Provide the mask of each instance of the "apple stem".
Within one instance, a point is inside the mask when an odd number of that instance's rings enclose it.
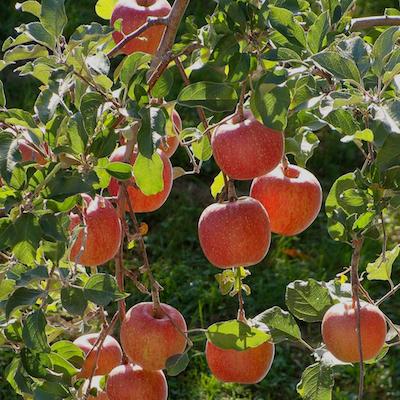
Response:
[[[243,111],[243,106],[244,104],[247,87],[247,84],[249,79],[247,78],[246,80],[241,83],[242,88],[239,102],[237,106],[236,112],[239,117],[239,121],[237,122],[241,122],[245,119]]]
[[[237,196],[234,183],[234,180],[230,179],[229,179],[227,183],[228,189],[227,188],[228,201],[230,202],[234,202],[238,200]]]
[[[364,377],[364,371],[362,350],[361,333],[361,315],[360,313],[361,309],[359,291],[359,282],[358,269],[360,257],[361,249],[365,238],[363,237],[359,239],[353,239],[352,244],[354,251],[351,258],[351,282],[353,303],[353,307],[357,307],[357,326],[358,342],[358,346],[360,361],[360,374],[359,391],[359,395],[358,399],[361,400],[363,395]]]
[[[238,309],[237,320],[238,320],[247,324],[247,321],[245,316],[244,303],[242,292],[242,287],[243,277],[242,272],[243,268],[239,267],[235,267],[234,269],[235,281],[235,291],[237,291],[238,297],[239,306]]]
[[[283,172],[286,177],[286,172],[288,171],[289,167],[290,164],[288,159],[286,155],[284,155],[282,159]]]

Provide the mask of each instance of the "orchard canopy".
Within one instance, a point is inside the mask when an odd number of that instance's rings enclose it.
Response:
[[[0,66],[0,347],[16,352],[4,374],[14,392],[29,400],[88,399],[101,355],[84,375],[84,360],[93,351],[74,341],[77,333],[96,332],[96,349],[107,348],[106,338],[112,334],[123,347],[115,369],[102,371],[97,394],[105,390],[109,399],[167,399],[168,382],[179,379],[192,360],[193,335],[207,340],[207,364],[217,380],[250,384],[260,382],[273,367],[274,349],[286,342],[294,342],[308,350],[310,366],[298,374],[297,395],[308,400],[332,399],[336,375],[345,364],[354,363],[359,374],[358,399],[363,397],[365,362],[372,364],[396,351],[400,338],[399,321],[393,321],[378,308],[395,301],[400,284],[391,276],[400,248],[391,238],[400,204],[400,9],[387,8],[382,16],[354,18],[356,0],[221,0],[203,3],[209,9],[203,22],[191,14],[190,0],[98,0],[95,7],[97,22],[87,21],[66,36],[65,29],[69,21],[64,0],[28,0],[14,6],[32,21],[15,27],[15,34],[3,40]],[[147,235],[163,235],[163,231],[149,232],[147,224],[138,220],[138,214],[161,210],[177,179],[184,185],[189,176],[206,174],[217,170],[207,191],[215,199],[199,217],[197,246],[201,248],[222,294],[238,297],[237,319],[215,321],[206,329],[188,329],[190,319],[168,305],[168,295],[154,273],[146,245]],[[335,241],[347,244],[353,251],[346,265],[338,265],[337,275],[324,282],[322,276],[286,283],[286,309],[275,305],[256,315],[246,315],[244,298],[253,294],[245,280],[248,275],[258,276],[257,264],[267,255],[271,241],[280,236],[294,236],[307,229],[317,217],[324,220],[335,252]],[[336,179],[329,191],[322,193],[317,177],[307,171],[307,164],[326,133],[336,133],[342,143],[358,148],[360,157],[350,161],[353,169]],[[33,107],[17,108],[7,102],[8,87],[1,76],[12,71],[18,78],[21,92],[28,78],[35,81],[37,91]],[[134,307],[150,302],[147,328],[132,336],[138,321],[129,326],[132,310],[126,306],[133,292],[142,296]],[[135,384],[125,393],[113,390],[116,381],[144,373],[154,394],[143,394]],[[380,255],[364,264],[359,263],[364,244],[371,241],[380,242]],[[322,334],[310,344],[301,331],[322,322]],[[168,335],[160,339],[149,329],[162,321],[169,326]],[[243,196],[236,195],[235,183],[248,180],[251,190]],[[387,284],[377,299],[366,290],[380,281]],[[188,158],[180,165],[170,158],[177,146]],[[349,309],[343,314],[332,307],[340,303]],[[149,351],[151,360],[141,360],[140,351]],[[260,362],[260,375],[249,375]],[[71,324],[59,324],[59,315]],[[128,261],[135,252],[135,264]],[[139,11],[131,12],[134,3]]]

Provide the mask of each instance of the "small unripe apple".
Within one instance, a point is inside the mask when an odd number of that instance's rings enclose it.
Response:
[[[221,170],[232,179],[241,180],[249,180],[265,174],[271,171],[279,164],[284,154],[284,139],[283,132],[272,130],[264,125],[255,118],[250,110],[244,110],[243,120],[237,115],[225,123],[217,127],[211,139],[211,143],[214,159]]]
[[[243,351],[239,351],[232,349],[227,350],[218,348],[209,341],[207,341],[206,348],[206,356],[207,362],[212,374],[221,382],[229,382],[251,384],[259,383],[268,373],[272,364],[274,357],[274,345],[267,341],[256,347],[247,349]]]
[[[259,201],[250,197],[241,197],[234,201],[210,204],[201,214],[198,224],[198,234],[201,247],[208,260],[215,266],[223,269],[237,267],[241,266],[246,267],[259,263],[266,255],[270,246],[271,236],[269,217],[265,209]]]
[[[153,302],[143,302],[135,305],[128,310],[121,325],[120,332],[120,339],[123,350],[133,363],[139,365],[146,370],[159,370],[165,368],[166,360],[171,356],[182,353],[185,349],[187,341],[183,333],[176,328],[169,319],[170,316],[177,326],[185,333],[187,329],[186,323],[180,312],[173,307],[166,304],[160,304],[167,314],[160,310],[155,314]]]
[[[116,367],[109,374],[106,384],[106,390],[109,400],[167,400],[168,396],[168,388],[165,376],[162,370],[153,371],[143,370],[139,365],[125,364]]]
[[[267,211],[270,219],[271,227],[271,231],[275,233],[288,236],[300,233],[310,226],[317,216],[320,210],[322,201],[322,192],[321,185],[313,174],[303,168],[293,165],[289,165],[286,169],[281,163],[272,171],[264,175],[253,180],[250,190],[250,196],[260,201]]]
[[[82,210],[87,228],[86,240],[83,251],[78,260],[79,264],[86,266],[97,266],[106,263],[114,257],[118,250],[121,243],[122,231],[121,224],[117,213],[110,201],[97,194],[93,200],[88,194],[82,194],[84,205]],[[79,233],[77,238],[70,251],[70,259],[73,263],[81,249],[84,236],[83,228]],[[75,213],[70,213],[71,222],[69,228],[70,232],[81,223],[80,216]]]
[[[118,19],[122,19],[122,30],[123,34],[117,31],[112,32],[112,37],[117,45],[124,37],[124,35],[128,35],[136,30],[146,22],[148,17],[166,17],[172,8],[167,0],[119,0],[113,9],[110,22],[112,27]],[[154,55],[156,52],[160,43],[165,29],[165,25],[157,25],[148,29],[139,36],[128,42],[121,50],[128,55],[134,52],[142,52]]]
[[[324,342],[328,350],[340,361],[352,363],[360,361],[358,340],[357,323],[357,305],[350,301],[335,304],[327,310],[323,318],[321,330]],[[375,358],[383,348],[385,341],[387,329],[386,322],[383,314],[378,307],[365,302],[361,302],[360,319],[361,344],[363,359],[365,361]]]
[[[95,375],[106,375],[115,367],[121,364],[122,354],[122,349],[118,342],[114,337],[107,335],[100,349],[99,348],[98,344],[94,347],[99,337],[99,333],[88,333],[90,334],[85,334],[75,339],[73,343],[81,349],[85,353],[86,357],[81,372],[76,376],[79,378],[89,378],[92,372],[95,363],[96,353],[99,351],[99,354],[97,358],[97,365],[95,371]]]
[[[146,196],[140,189],[133,186],[129,186],[127,188],[129,196],[134,212],[138,213],[155,211],[162,206],[167,199],[171,191],[173,182],[173,174],[172,165],[166,154],[160,150],[158,150],[158,154],[159,154],[163,163],[163,174],[164,188],[159,192],[153,195]],[[124,156],[126,149],[125,145],[116,149],[109,157],[110,162],[123,162]],[[119,186],[118,182],[115,178],[111,178],[108,188],[109,191],[112,196],[117,196],[119,190]],[[137,159],[137,152],[134,151],[132,159],[132,166]],[[132,177],[130,182],[135,182],[134,176]],[[129,210],[127,202],[126,209]]]

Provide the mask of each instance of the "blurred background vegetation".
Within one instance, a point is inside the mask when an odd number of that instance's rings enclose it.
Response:
[[[204,164],[201,174],[182,177],[176,180],[170,197],[162,208],[156,212],[138,216],[149,225],[149,233],[146,239],[149,256],[156,277],[164,288],[161,299],[179,309],[185,317],[190,328],[205,328],[215,322],[236,318],[237,298],[221,297],[214,275],[220,271],[207,262],[198,244],[197,231],[197,221],[203,209],[213,201],[209,187],[218,171],[212,160]],[[246,279],[253,293],[245,299],[246,315],[251,318],[266,309],[276,305],[285,309],[285,288],[291,281],[311,278],[328,281],[349,264],[352,250],[349,246],[332,241],[327,233],[325,216],[323,208],[315,223],[303,233],[294,237],[273,236],[271,248],[263,262],[251,268],[252,275]],[[293,343],[284,343],[277,345],[274,363],[267,377],[257,385],[220,384],[209,372],[204,355],[205,336],[193,334],[194,346],[190,353],[190,363],[187,369],[177,377],[169,377],[170,400],[232,400],[236,399],[257,400],[276,400],[299,399],[295,388],[305,367],[313,363],[313,358],[305,348]],[[361,155],[354,145],[341,143],[336,133],[324,131],[319,134],[321,143],[307,166],[319,179],[326,195],[335,179],[362,163]],[[394,347],[383,360],[374,365],[366,367],[365,398],[385,400],[400,398],[400,362],[397,351]],[[31,110],[37,95],[37,81],[31,77],[18,78],[10,67],[0,72],[0,78],[4,83],[8,106]],[[67,1],[66,6],[69,22],[66,29],[66,36],[71,35],[77,26],[95,21],[107,23],[97,17],[94,11],[96,0]],[[337,378],[334,396],[336,400],[357,400],[358,384],[358,367],[336,367]],[[14,27],[30,21],[30,16],[14,9],[14,0],[0,1],[0,12],[3,17],[0,27],[0,44],[9,36],[15,36]],[[359,0],[355,16],[381,15],[386,7],[399,8],[398,0]],[[19,398],[4,379],[4,370],[14,353],[0,348],[0,399],[13,400]],[[214,0],[190,1],[187,14],[195,16],[199,25],[204,24],[204,17],[214,9]],[[301,329],[305,340],[315,347],[321,339],[319,324],[303,324]],[[381,243],[367,241],[362,253],[361,269],[381,252]],[[364,283],[374,299],[388,290],[387,283],[380,284],[375,281],[372,286]],[[173,165],[189,168],[185,150],[179,149],[172,159]],[[184,126],[192,126],[198,123],[196,115],[179,109]],[[128,285],[126,291],[132,291],[132,295],[127,299],[127,306],[148,299]],[[138,268],[140,263],[134,250],[128,250],[124,258],[131,268]],[[400,317],[393,299],[382,305],[383,310],[391,317]],[[237,188],[239,194],[248,194],[249,182],[241,182]],[[398,283],[400,277],[394,273],[393,280]]]

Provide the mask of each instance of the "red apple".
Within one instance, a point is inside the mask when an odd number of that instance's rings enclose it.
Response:
[[[167,133],[165,140],[166,140],[167,146],[162,142],[159,147],[169,158],[174,154],[178,147],[180,142],[179,139],[179,135],[182,130],[182,122],[180,116],[176,110],[174,109],[172,113],[172,131]]]
[[[232,349],[226,350],[218,348],[209,341],[207,341],[206,348],[206,356],[207,362],[212,374],[221,382],[230,382],[250,384],[254,384],[260,382],[267,374],[272,364],[274,356],[274,345],[267,341],[256,347],[247,349],[243,351],[239,351]]]
[[[270,245],[271,235],[269,218],[265,209],[259,201],[249,197],[241,197],[235,201],[211,204],[201,214],[198,225],[198,234],[201,247],[208,260],[215,266],[220,268],[245,267],[259,263],[266,255]]]
[[[109,399],[106,392],[101,388],[100,382],[103,377],[104,376],[93,376],[91,383],[90,388],[96,388],[97,390],[97,396],[89,395],[87,400],[109,400]],[[89,384],[89,380],[86,380],[84,384],[82,389],[83,393],[86,393]]]
[[[166,378],[162,370],[153,371],[143,370],[140,366],[128,364],[124,364],[117,367],[112,370],[109,375],[106,384],[106,390],[109,400],[167,400],[168,396],[168,388]]]
[[[166,304],[161,304],[163,310],[167,311],[169,318],[161,309],[155,314],[152,302],[143,302],[137,304],[128,310],[120,328],[120,339],[123,350],[133,363],[139,365],[144,369],[153,371],[165,368],[166,361],[169,357],[183,352],[187,344],[186,337],[171,323],[169,316],[184,333],[187,329],[186,322],[178,310]]]
[[[360,361],[358,344],[357,321],[357,305],[351,301],[334,304],[325,314],[322,323],[322,336],[328,350],[339,360],[352,363]],[[365,361],[375,358],[383,348],[385,341],[387,329],[385,319],[383,314],[378,307],[365,302],[361,302],[360,319],[361,344],[363,359]]]
[[[118,342],[114,337],[107,335],[101,347],[97,360],[97,366],[95,370],[95,375],[107,375],[112,369],[121,364],[122,356],[122,351]],[[91,374],[94,366],[96,354],[98,351],[99,346],[93,347],[98,339],[99,335],[98,333],[91,333],[80,336],[72,342],[81,349],[85,353],[86,357],[81,372],[76,376],[79,378],[88,378]],[[89,355],[87,354],[91,351]]]
[[[36,151],[35,151],[30,147],[29,142],[28,140],[23,138],[19,140],[18,145],[19,151],[21,152],[22,158],[21,162],[30,161],[34,161],[41,165],[45,165],[47,162],[45,158],[40,154]]]
[[[122,34],[116,30],[112,33],[114,41],[117,45],[125,36],[136,30],[146,22],[148,17],[166,17],[172,8],[167,0],[119,0],[113,9],[110,22],[112,27],[118,19],[122,19]],[[165,29],[165,25],[157,25],[148,29],[139,36],[133,39],[122,48],[122,52],[128,55],[134,52],[142,52],[154,55],[156,52],[160,43]]]
[[[172,165],[169,159],[162,151],[157,151],[163,162],[163,173],[164,189],[153,195],[146,196],[140,189],[133,186],[128,186],[128,191],[130,199],[134,212],[138,213],[155,211],[162,206],[168,197],[172,188],[173,178]],[[122,162],[126,150],[126,146],[121,146],[113,152],[109,158],[110,162]],[[113,196],[117,196],[119,189],[119,184],[115,178],[112,178],[108,187],[109,192]],[[135,150],[132,160],[132,166],[137,158],[137,153]],[[131,182],[135,182],[135,178],[131,178]],[[128,211],[128,204],[125,205]]]
[[[87,232],[85,248],[79,258],[78,263],[85,266],[98,266],[112,259],[118,251],[121,242],[122,232],[121,224],[117,213],[110,201],[97,194],[93,200],[88,194],[81,194],[85,204],[81,212],[84,216],[87,227]],[[79,233],[77,239],[71,248],[70,257],[71,262],[74,262],[81,248],[84,235],[83,228]],[[69,228],[70,232],[81,223],[79,215],[74,213],[70,213],[71,222]]]
[[[322,197],[322,190],[320,184],[314,175],[310,172],[300,167],[290,164],[286,170],[281,164],[269,173],[255,179],[252,183],[250,191],[250,196],[260,201],[264,206],[267,211],[270,218],[272,232],[288,236],[300,233],[310,226],[317,216],[321,207]]]
[[[241,180],[250,180],[267,173],[271,171],[279,164],[284,154],[284,139],[283,132],[272,130],[264,125],[255,118],[250,110],[244,110],[244,119],[240,121],[240,117],[236,115],[226,123],[217,127],[211,139],[211,143],[214,159],[221,170],[232,179]]]

